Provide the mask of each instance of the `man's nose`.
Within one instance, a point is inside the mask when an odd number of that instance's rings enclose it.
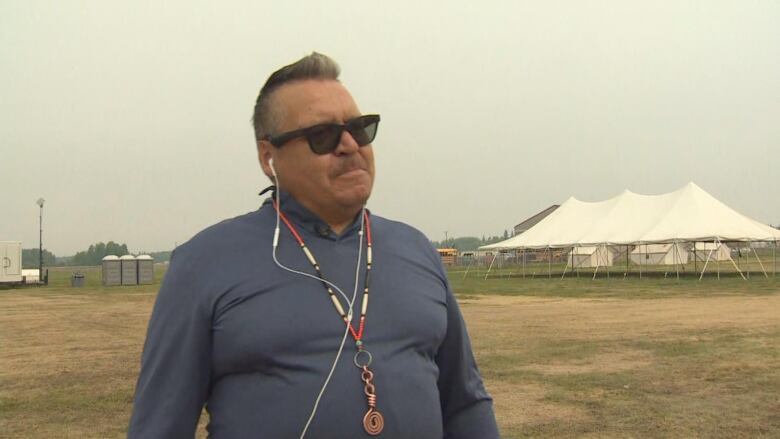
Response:
[[[353,136],[352,136],[346,129],[342,131],[339,143],[337,147],[334,151],[337,155],[346,154],[353,154],[357,152],[359,148],[359,146]]]

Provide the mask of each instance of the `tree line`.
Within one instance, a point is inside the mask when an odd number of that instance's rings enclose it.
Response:
[[[37,269],[39,266],[39,248],[34,248],[32,249],[22,249],[22,266],[26,269]],[[57,264],[56,256],[52,253],[45,249],[43,249],[43,266],[53,266]]]
[[[43,266],[47,267],[58,266],[96,266],[102,264],[102,259],[108,255],[123,256],[130,253],[126,244],[109,241],[108,243],[100,242],[90,245],[88,249],[81,251],[70,257],[58,257],[50,251],[43,249]],[[34,269],[39,267],[39,248],[22,249],[22,266],[27,269]],[[160,251],[156,252],[142,252],[138,254],[148,254],[157,262],[164,262],[170,260],[171,251]]]
[[[491,236],[487,237],[483,235],[481,238],[477,237],[460,237],[450,238],[440,241],[431,241],[431,244],[436,248],[454,248],[460,251],[468,251],[477,250],[477,248],[481,246],[495,243],[507,239],[512,236],[507,229],[502,235]]]
[[[86,251],[82,251],[75,254],[72,259],[72,263],[67,265],[89,266],[100,265],[104,257],[109,255],[122,256],[129,254],[129,253],[126,243],[119,244],[112,241],[107,242],[109,243],[98,242],[100,243],[90,245]]]

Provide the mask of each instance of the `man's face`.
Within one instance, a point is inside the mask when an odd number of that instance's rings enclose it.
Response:
[[[294,138],[277,149],[265,141],[259,144],[260,161],[265,172],[270,175],[270,168],[266,162],[272,157],[281,189],[289,192],[293,197],[310,210],[327,220],[334,215],[346,213],[353,215],[365,204],[371,192],[375,173],[372,145],[359,147],[350,134],[344,130],[338,146],[333,152],[321,155],[312,152],[305,137]],[[343,124],[361,114],[350,94],[340,82],[329,80],[302,80],[283,85],[272,94],[276,116],[275,136],[282,133],[323,123]]]

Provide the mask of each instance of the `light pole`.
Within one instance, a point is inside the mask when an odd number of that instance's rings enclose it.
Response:
[[[38,277],[40,283],[43,279],[42,266],[42,213],[45,200],[43,198],[39,198],[36,203],[39,207],[39,279]]]

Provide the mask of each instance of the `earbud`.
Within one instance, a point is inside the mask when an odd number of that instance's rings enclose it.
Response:
[[[276,224],[273,241],[273,254],[275,261],[275,252],[278,245],[279,240],[280,228],[279,220],[280,212],[280,206],[277,206],[277,219]],[[269,166],[271,169],[272,174],[274,178],[274,182],[278,190],[278,180],[275,169],[273,163],[273,158],[269,158]]]

